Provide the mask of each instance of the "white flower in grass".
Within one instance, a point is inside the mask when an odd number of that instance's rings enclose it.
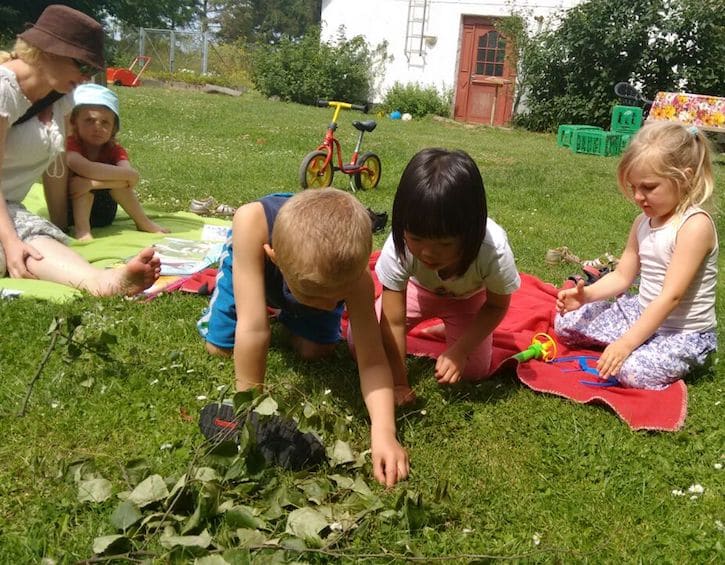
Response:
[[[716,470],[721,470],[723,467],[722,463],[716,463],[715,462],[714,467]]]
[[[725,532],[725,526],[722,521],[718,520],[715,520],[715,525],[718,530]]]
[[[679,489],[675,489],[671,491],[671,494],[674,496],[684,496],[685,493],[681,490]]]
[[[688,488],[688,492],[696,495],[704,493],[704,488],[702,485],[698,484],[693,484]]]
[[[532,537],[532,541],[535,546],[536,546],[540,545],[541,541],[541,534],[537,532],[535,532]]]
[[[199,401],[202,401],[207,400],[207,396],[205,395],[199,395],[195,398]]]
[[[227,385],[218,385],[216,388],[217,391],[221,391],[226,388],[227,388]]]
[[[341,523],[337,522],[334,522],[329,525],[331,531],[342,531],[343,529],[343,527]]]
[[[173,444],[168,442],[161,445],[160,448],[161,451],[173,449]]]
[[[150,385],[154,385],[158,383],[159,382],[159,378],[158,380],[157,378],[150,381]]]
[[[420,410],[420,414],[423,416],[427,415],[427,411],[425,409],[421,409],[423,410]]]
[[[52,401],[51,403],[51,407],[55,409],[59,408],[61,406],[60,402],[56,401]]]
[[[462,532],[466,535],[473,533],[476,530],[469,528],[463,528]]]
[[[324,394],[324,395],[328,395],[331,394],[331,389],[325,389]]]

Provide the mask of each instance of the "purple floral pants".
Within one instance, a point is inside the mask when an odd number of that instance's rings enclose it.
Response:
[[[716,331],[700,332],[656,333],[633,352],[625,361],[617,378],[621,385],[626,387],[648,389],[662,389],[677,380],[685,377],[689,372],[705,363],[708,357],[717,347]],[[555,317],[555,331],[560,341],[569,346],[578,346],[590,348],[603,348],[620,338],[640,316],[642,311],[636,295],[625,295],[612,302],[600,301],[586,304],[577,310]]]

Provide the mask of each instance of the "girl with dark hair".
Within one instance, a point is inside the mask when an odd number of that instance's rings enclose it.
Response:
[[[422,321],[432,318],[442,318],[448,348],[436,360],[435,375],[440,384],[453,384],[462,379],[476,379],[488,376],[490,370],[493,332],[503,318],[510,304],[510,296],[521,284],[505,231],[488,217],[484,184],[478,168],[472,158],[464,152],[430,148],[418,152],[406,166],[397,189],[392,212],[392,234],[388,237],[376,266],[376,273],[384,289],[378,304],[383,335],[394,376],[396,401],[399,405],[413,402],[415,397],[408,383],[405,361],[407,331]]]

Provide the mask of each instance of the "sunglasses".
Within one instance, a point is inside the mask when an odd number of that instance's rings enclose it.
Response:
[[[99,70],[94,66],[86,63],[82,61],[76,59],[72,59],[74,63],[77,67],[80,72],[83,76],[87,76],[89,77],[95,75]]]

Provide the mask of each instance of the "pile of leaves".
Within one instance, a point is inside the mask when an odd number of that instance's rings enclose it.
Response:
[[[295,419],[301,431],[330,439],[326,444],[327,461],[319,471],[289,472],[268,464],[258,447],[252,426],[244,424],[239,427],[234,441],[200,442],[184,472],[176,476],[162,476],[153,472],[144,460],[133,460],[125,466],[126,487],[120,493],[98,470],[92,460],[77,461],[69,467],[67,478],[77,484],[79,504],[110,505],[116,497],[107,533],[93,540],[93,561],[113,556],[131,559],[162,555],[167,558],[195,556],[202,563],[231,563],[266,556],[277,561],[295,560],[303,553],[356,557],[350,549],[357,531],[364,527],[383,524],[402,532],[418,530],[432,518],[418,493],[402,488],[395,497],[376,494],[363,477],[370,476],[366,452],[355,452],[348,442],[333,437],[345,427],[346,419],[323,402],[316,406],[307,400],[299,406]],[[268,393],[236,393],[233,399],[236,416],[242,423],[253,410],[258,418],[279,417],[279,403]],[[447,499],[446,487],[440,489],[435,506]]]

